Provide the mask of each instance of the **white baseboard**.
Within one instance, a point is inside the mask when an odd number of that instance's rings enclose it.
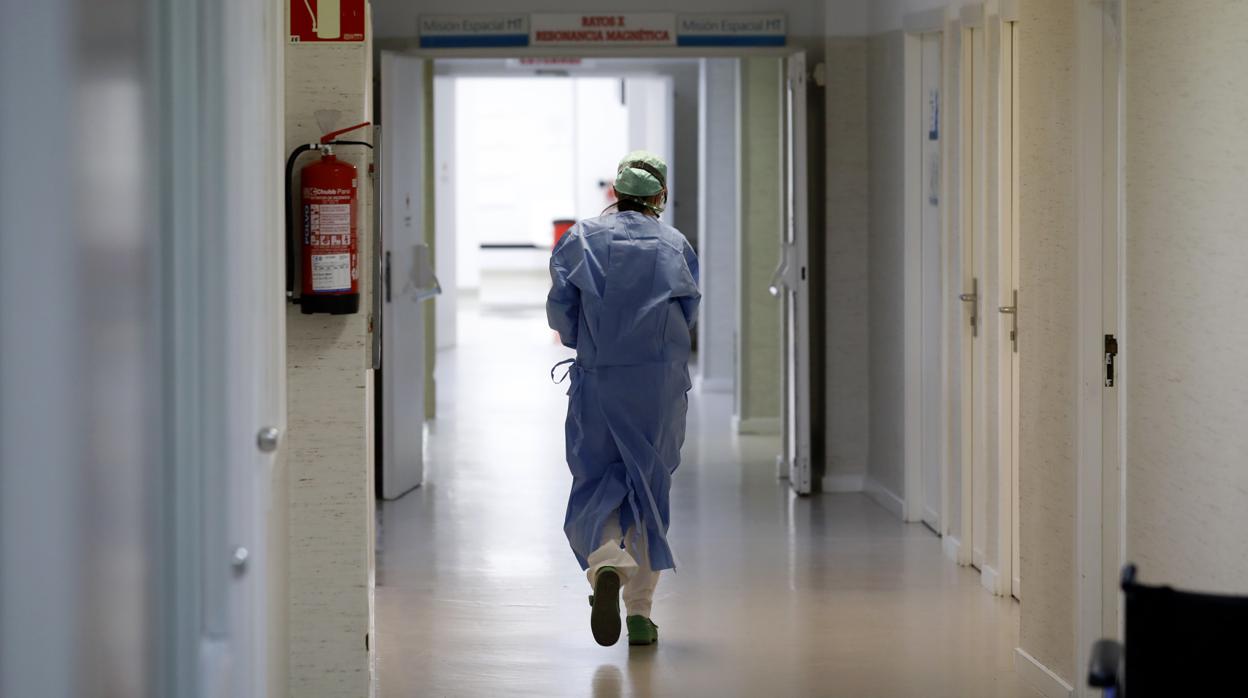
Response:
[[[734,391],[734,381],[730,378],[700,378],[700,388],[702,392],[713,393],[730,393]]]
[[[864,487],[864,491],[873,499],[883,507],[898,518],[904,521],[905,517],[905,507],[904,500],[896,494],[872,478],[866,477]]]
[[[945,557],[954,562],[959,564],[959,559],[961,543],[959,539],[953,536],[946,534],[942,539],[942,549]]]
[[[972,548],[971,565],[977,568],[983,568],[986,557],[982,549]]]
[[[1030,686],[1046,698],[1073,698],[1074,688],[1020,647],[1016,649],[1015,663],[1015,671],[1025,684]]]
[[[781,427],[780,418],[776,417],[748,418],[744,419],[734,416],[733,421],[738,434],[765,435],[777,435],[781,433]]]
[[[823,493],[848,493],[863,492],[865,488],[865,474],[860,473],[854,474],[831,474],[823,476],[821,481]]]
[[[1000,574],[992,567],[988,565],[981,565],[981,586],[995,595],[999,595],[1001,591],[1000,586]]]

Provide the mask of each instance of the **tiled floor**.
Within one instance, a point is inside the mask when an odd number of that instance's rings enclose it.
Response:
[[[381,698],[421,696],[669,696],[994,697],[1031,696],[1012,672],[1019,614],[1015,602],[994,598],[979,586],[978,575],[943,558],[939,539],[921,525],[905,525],[863,495],[822,495],[796,499],[775,476],[775,440],[732,435],[729,425],[731,396],[693,394],[685,462],[675,476],[671,538],[682,565],[660,581],[653,614],[662,635],[657,648],[598,647],[589,632],[588,586],[560,530],[570,478],[563,461],[564,389],[549,382],[548,368],[568,353],[554,344],[539,308],[467,312],[461,316],[460,348],[440,355],[441,416],[431,428],[426,486],[382,507],[376,616]]]

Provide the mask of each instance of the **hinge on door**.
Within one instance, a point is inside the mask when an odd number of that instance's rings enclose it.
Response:
[[[384,263],[383,280],[385,292],[385,300],[387,303],[391,302],[391,255],[390,251],[386,251],[385,254]]]
[[[1118,352],[1118,342],[1115,336],[1108,334],[1104,336],[1104,362],[1105,366],[1104,387],[1115,387],[1115,363]]]

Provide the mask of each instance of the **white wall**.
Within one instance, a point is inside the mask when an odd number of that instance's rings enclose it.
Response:
[[[965,5],[982,4],[983,0],[866,0],[869,7],[868,28],[870,33],[875,34],[902,29],[908,19],[918,14],[952,7],[956,8]]]
[[[699,106],[699,211],[698,251],[702,270],[701,284],[703,295],[699,325],[699,346],[698,369],[704,391],[732,392],[735,381],[735,354],[733,342],[738,311],[737,244],[740,211],[735,205],[738,168],[739,115],[737,111],[739,60],[730,58],[702,60]]]
[[[671,105],[674,95],[672,78],[665,76],[631,77],[625,79],[625,99],[628,116],[628,151],[645,150],[655,154],[668,165],[669,206],[660,215],[661,220],[670,225],[674,223],[675,212],[671,204],[677,200],[680,182],[677,163],[673,159],[674,120]]]
[[[1248,290],[1247,200],[1244,195],[1244,163],[1248,161],[1244,116],[1248,111],[1248,75],[1242,69],[1248,23],[1248,4],[1221,0],[1190,7],[1161,3],[1129,3],[1125,8],[1125,159],[1126,291],[1123,388],[1126,392],[1126,558],[1139,564],[1142,581],[1239,594],[1248,593],[1248,432],[1243,425],[1248,409],[1248,366],[1242,359],[1248,340],[1248,327],[1242,321]]]
[[[905,164],[903,143],[906,134],[904,112],[904,38],[901,31],[870,37],[868,48],[868,106],[870,174],[869,186],[868,299],[870,361],[869,373],[870,391],[868,478],[893,495],[904,497],[904,472],[905,394],[903,380],[905,330],[903,301],[905,236],[904,223]]]
[[[826,91],[827,204],[826,209],[826,317],[827,339],[826,370],[826,450],[825,489],[860,489],[867,468],[870,400],[869,380],[868,291],[868,196],[869,186],[867,46],[866,38],[832,38],[827,45],[828,79]]]
[[[597,217],[611,202],[608,192],[618,167],[618,163],[628,147],[627,136],[631,121],[628,107],[620,103],[621,83],[619,79],[604,77],[579,77],[573,79],[573,103],[570,111],[575,115],[574,144],[574,218],[579,219]]]

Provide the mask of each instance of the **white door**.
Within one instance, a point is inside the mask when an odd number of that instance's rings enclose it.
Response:
[[[1001,28],[1001,68],[999,169],[1000,175],[999,201],[1001,226],[998,251],[999,296],[995,303],[1000,319],[998,323],[999,413],[998,417],[1000,478],[998,492],[1001,517],[1001,543],[1005,548],[1001,554],[1002,594],[1007,587],[1013,596],[1020,597],[1019,559],[1018,472],[1019,358],[1017,338],[1019,258],[1018,189],[1018,115],[1017,66],[1015,58],[1015,23],[1004,23]]]
[[[921,520],[934,531],[941,532],[942,502],[943,430],[942,371],[941,351],[943,336],[942,332],[943,284],[941,148],[942,144],[942,39],[940,34],[932,33],[921,36],[921,71],[920,92],[922,118],[917,133],[910,135],[921,141],[921,238],[921,376],[920,417]]]
[[[784,460],[790,485],[799,495],[812,492],[810,412],[811,408],[810,299],[807,260],[808,256],[806,62],[804,53],[795,53],[786,60],[785,141],[785,171],[786,223],[783,237],[779,283],[773,287],[783,298],[784,330],[784,401],[782,405]]]
[[[963,315],[961,351],[961,532],[963,553],[960,560],[979,568],[984,564],[987,535],[987,501],[986,442],[984,433],[985,377],[984,329],[987,306],[985,295],[983,250],[985,229],[985,124],[984,113],[986,78],[983,32],[979,27],[963,30],[960,89],[960,229]]]
[[[433,309],[423,307],[411,285],[425,241],[423,172],[424,160],[424,60],[382,51],[380,67],[381,73],[380,198],[381,246],[381,316],[382,358],[379,384],[382,395],[382,449],[381,488],[384,499],[394,499],[422,483],[425,410],[425,312]]]

